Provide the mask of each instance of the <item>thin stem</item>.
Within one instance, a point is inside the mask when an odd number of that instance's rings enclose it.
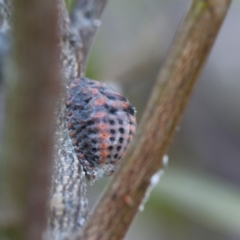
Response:
[[[84,70],[88,54],[94,37],[97,30],[101,24],[101,20],[100,19],[103,11],[107,3],[107,0],[76,0],[75,3],[71,16],[73,30],[78,34],[79,38],[81,38],[83,49],[82,48],[83,59],[83,63],[84,69],[83,67],[82,72],[84,72]]]
[[[137,212],[154,173],[163,166],[162,159],[169,146],[173,134],[189,98],[200,72],[211,49],[220,27],[223,20],[229,7],[231,0],[194,0],[180,28],[164,65],[159,75],[146,111],[140,125],[136,140],[128,152],[119,170],[112,180],[105,193],[93,212],[82,233],[79,233],[75,239],[107,240],[118,239],[123,239],[133,219]]]

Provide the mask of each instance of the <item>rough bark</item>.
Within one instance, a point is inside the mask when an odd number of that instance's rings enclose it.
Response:
[[[93,0],[86,1],[82,0],[77,1],[73,9],[71,20],[69,19],[64,2],[60,1],[61,51],[62,72],[64,76],[64,81],[61,100],[59,104],[57,115],[57,124],[54,168],[50,201],[50,205],[49,222],[46,237],[48,239],[66,239],[82,227],[88,216],[88,202],[86,196],[86,177],[73,149],[72,142],[69,137],[69,133],[66,124],[66,108],[65,104],[66,90],[74,79],[84,74],[84,67],[92,40],[97,29],[96,20],[99,24],[101,14],[106,2],[105,0],[101,1]]]

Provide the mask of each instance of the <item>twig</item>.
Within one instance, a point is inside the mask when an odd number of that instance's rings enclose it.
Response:
[[[101,22],[100,18],[102,14],[104,7],[106,6],[107,0],[76,0],[76,2],[71,15],[72,25],[72,26],[74,30],[81,39],[83,48],[82,50],[83,56],[83,72],[85,65],[86,61],[90,48],[92,44],[93,38],[97,30],[101,24]]]
[[[140,125],[136,140],[129,151],[118,172],[113,179],[107,189],[104,195],[93,212],[89,220],[84,227],[83,232],[73,239],[93,239],[104,240],[123,239],[133,218],[138,211],[139,206],[150,183],[151,178],[157,169],[161,168],[163,155],[168,148],[176,126],[189,98],[196,80],[212,46],[229,6],[231,0],[194,0],[189,10],[173,44],[165,64],[162,69],[158,78],[145,114]]]
[[[11,69],[7,71],[6,83],[7,91],[7,111],[5,121],[5,129],[1,160],[1,190],[1,217],[0,221],[1,229],[0,235],[2,239],[42,239],[42,234],[43,230],[46,226],[46,220],[48,191],[50,183],[51,166],[53,153],[54,113],[60,85],[60,77],[58,73],[58,54],[57,50],[58,38],[58,20],[56,4],[52,1],[44,0],[40,1],[36,0],[28,0],[22,1],[14,0],[12,3],[14,7],[13,30],[13,44],[11,65]]]
[[[9,33],[10,25],[9,23],[10,19],[10,6],[8,1],[0,0],[0,146],[2,143],[2,138],[4,114],[5,98],[4,77],[4,73],[3,75],[5,62],[6,61],[6,57],[9,51],[10,43],[8,33]]]
[[[9,0],[0,0],[0,18],[1,16],[0,21],[0,32],[6,34],[10,29],[10,25],[11,9]]]
[[[66,112],[65,101],[66,91],[72,80],[84,74],[84,67],[90,45],[97,28],[93,23],[99,19],[106,1],[94,0],[87,1],[92,4],[85,6],[85,1],[77,1],[73,12],[74,20],[70,21],[66,11],[65,3],[61,0],[59,0],[60,5],[61,47],[61,53],[62,71],[65,82],[63,88],[61,100],[59,104],[56,137],[56,151],[52,185],[51,192],[50,203],[49,222],[46,237],[48,239],[55,239],[59,240],[68,238],[82,227],[88,216],[88,204],[86,196],[86,180],[85,175],[73,149],[72,143],[69,137],[69,133],[66,124]],[[86,8],[91,14],[90,18],[85,17]]]

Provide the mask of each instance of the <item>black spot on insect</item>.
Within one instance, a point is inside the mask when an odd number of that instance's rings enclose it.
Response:
[[[83,139],[87,139],[88,137],[85,133],[83,136]]]
[[[87,104],[90,102],[91,98],[87,98],[89,99],[85,99],[84,102]]]
[[[120,151],[121,150],[121,146],[118,146],[117,149],[117,151]]]
[[[97,148],[92,148],[92,151],[95,152],[97,151]]]
[[[91,167],[94,167],[94,163],[90,160],[87,161],[89,162]]]
[[[120,139],[119,137],[119,142],[122,143],[123,143],[124,139],[121,137]]]
[[[107,104],[104,104],[104,106],[108,111],[109,107]]]
[[[117,111],[117,109],[116,108],[113,108],[109,109],[109,111],[111,114],[115,114]]]
[[[129,107],[125,109],[125,111],[134,116],[135,112],[135,109],[131,106],[129,106]]]
[[[91,85],[95,84],[95,82],[93,81],[89,81],[88,84]]]
[[[79,107],[75,105],[73,106],[73,110],[79,110]]]
[[[117,159],[118,158],[118,154],[115,154],[114,157],[114,159]]]
[[[114,120],[109,120],[109,122],[112,126],[113,125],[115,124]]]
[[[85,147],[85,149],[89,147],[89,144],[85,143],[83,146],[84,149]]]
[[[88,132],[90,134],[96,134],[97,133],[97,129],[89,129]]]
[[[124,122],[120,119],[118,119],[118,122],[121,126],[123,123]]]
[[[83,130],[88,126],[84,125],[82,126],[77,128],[76,126],[77,132],[77,133],[81,132]]]
[[[95,123],[93,122],[95,121],[91,120],[87,122],[87,125],[93,125]]]
[[[118,97],[118,100],[122,101],[127,102],[127,100],[124,96],[118,95],[117,99]]]
[[[107,94],[107,98],[110,100],[116,100],[116,97],[114,96],[108,96]]]
[[[124,133],[124,129],[123,128],[119,128],[119,131],[122,135]]]
[[[111,134],[115,134],[117,132],[113,129],[111,129],[110,132]]]
[[[108,149],[110,151],[114,150],[113,149],[113,146],[109,146]]]
[[[111,100],[117,100],[126,102],[127,100],[125,97],[114,93],[108,93],[110,92],[106,93],[107,98]]]
[[[90,141],[94,144],[96,144],[98,142],[94,139],[93,139]]]
[[[112,141],[115,141],[115,137],[110,137],[111,142]]]

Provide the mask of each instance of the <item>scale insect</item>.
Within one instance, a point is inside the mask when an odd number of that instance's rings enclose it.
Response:
[[[89,180],[93,181],[103,176],[110,176],[116,169],[135,133],[136,129],[136,122],[135,109],[126,98],[112,89],[112,88],[105,84],[85,78],[81,78],[73,81],[68,90],[66,102],[67,125],[74,149],[81,164]]]

